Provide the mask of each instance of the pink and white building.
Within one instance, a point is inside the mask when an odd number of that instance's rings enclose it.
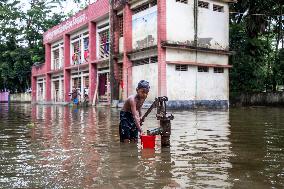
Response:
[[[168,96],[170,107],[196,107],[200,106],[219,107],[229,107],[229,70],[228,59],[230,54],[229,49],[229,9],[228,4],[234,0],[153,0],[116,0],[114,7],[114,52],[113,56],[114,76],[119,83],[119,91],[113,91],[119,93],[119,100],[124,100],[135,91],[137,83],[142,79],[149,81],[152,88],[147,99],[151,101],[158,96]],[[92,103],[95,94],[100,102],[109,102],[111,90],[110,83],[110,67],[109,63],[110,47],[109,28],[110,22],[109,15],[110,9],[109,0],[97,0],[86,8],[75,15],[44,33],[45,57],[45,64],[32,66],[32,101],[40,103],[63,103],[70,102],[69,94],[74,86],[83,93],[84,89],[87,89],[90,101]]]

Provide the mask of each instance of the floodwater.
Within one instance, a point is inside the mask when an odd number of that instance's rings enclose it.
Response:
[[[28,104],[0,104],[0,188],[50,188],[54,189],[67,188],[100,188],[104,189],[159,188],[264,188],[284,188],[284,109],[256,107],[252,108],[234,108],[227,111],[173,111],[175,118],[172,123],[171,148],[160,148],[160,137],[156,138],[156,150],[142,149],[141,144],[120,144],[118,134],[119,110],[106,108],[79,108],[59,106],[32,106]],[[153,112],[147,119],[143,129],[154,128],[159,125]]]

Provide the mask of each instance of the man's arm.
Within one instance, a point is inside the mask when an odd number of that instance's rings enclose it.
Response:
[[[131,111],[134,117],[135,123],[137,128],[140,133],[142,132],[140,124],[140,118],[138,114],[137,113],[136,107],[136,103],[134,98],[131,98],[130,101]]]

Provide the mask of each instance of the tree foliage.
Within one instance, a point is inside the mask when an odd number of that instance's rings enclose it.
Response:
[[[238,2],[231,5],[230,26],[230,46],[232,51],[234,51],[234,55],[230,57],[230,62],[233,66],[230,72],[230,88],[231,92],[258,92],[272,90],[277,90],[277,86],[284,85],[283,79],[284,77],[284,72],[281,59],[283,50],[279,51],[280,44],[283,43],[283,28],[284,24],[283,15],[283,6],[284,2],[280,0],[239,0]]]
[[[57,14],[52,13],[53,9],[58,8],[64,0],[53,0],[49,1],[41,0],[30,0],[29,3],[30,6],[22,5],[20,1],[2,0],[0,3],[0,73],[0,90],[7,89],[13,92],[18,91],[20,92],[25,90],[30,87],[31,68],[34,62],[44,62],[43,32],[55,25],[61,22],[65,15],[61,13]],[[24,9],[25,7],[29,7],[28,9]]]

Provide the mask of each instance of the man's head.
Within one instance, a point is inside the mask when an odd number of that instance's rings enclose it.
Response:
[[[150,87],[149,82],[145,81],[146,80],[141,80],[138,84],[137,88],[136,89],[137,93],[139,97],[139,98],[146,99],[149,91],[150,89]]]

